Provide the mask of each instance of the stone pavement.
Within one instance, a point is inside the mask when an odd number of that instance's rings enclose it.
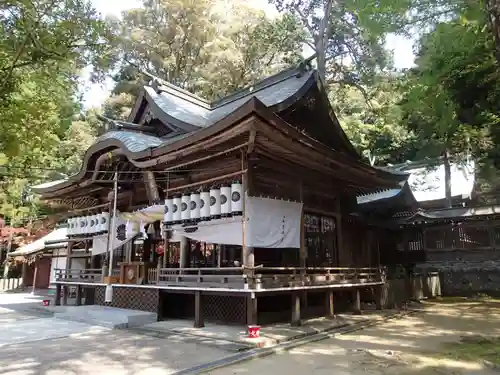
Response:
[[[159,332],[173,333],[226,341],[236,343],[246,347],[253,347],[262,348],[271,347],[283,342],[294,340],[313,335],[318,333],[327,332],[355,324],[364,323],[374,323],[398,312],[393,310],[377,311],[373,310],[371,311],[364,311],[363,315],[341,314],[336,315],[335,319],[320,318],[307,320],[300,326],[292,326],[287,323],[275,324],[263,327],[261,330],[259,338],[249,338],[244,327],[238,326],[224,325],[207,322],[203,328],[194,328],[191,320],[171,320],[155,322],[142,326],[140,330]]]
[[[0,371],[2,375],[93,375],[97,373],[116,375],[163,375],[175,373],[183,369],[209,362],[226,356],[240,349],[236,344],[225,341],[182,335],[173,333],[158,335],[140,333],[128,330],[114,330],[52,318],[50,312],[40,309],[42,297],[33,297],[28,294],[2,294],[0,296]]]

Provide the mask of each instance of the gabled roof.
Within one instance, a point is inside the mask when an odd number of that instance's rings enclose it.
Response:
[[[271,126],[280,130],[281,136],[289,137],[294,142],[301,146],[324,156],[326,160],[335,159],[338,165],[346,164],[346,168],[357,171],[357,182],[364,186],[370,186],[369,190],[395,186],[400,182],[405,179],[404,175],[373,168],[366,164],[341,152],[334,150],[327,146],[292,127],[256,98],[252,97],[234,112],[214,124],[191,133],[187,133],[164,139],[124,130],[107,132],[105,137],[100,137],[96,143],[87,150],[81,170],[75,175],[64,181],[54,184],[49,184],[33,187],[34,192],[45,194],[54,194],[58,191],[65,188],[78,189],[79,183],[94,172],[99,155],[110,152],[116,152],[127,157],[128,161],[134,166],[140,169],[152,168],[171,159],[171,155],[181,153],[183,149],[208,139],[240,123],[251,116],[256,116]]]
[[[445,176],[444,163],[439,161],[423,160],[425,161],[409,162],[393,166],[392,167],[395,171],[409,173],[408,183],[415,197],[418,202],[424,202],[445,199],[445,184],[444,180]],[[461,197],[465,199],[470,198],[475,184],[475,163],[472,159],[461,163],[451,162],[451,193],[452,197]]]
[[[391,171],[395,174],[407,175],[407,181],[410,191],[416,202],[420,203],[427,202],[437,201],[445,199],[444,164],[436,161],[423,160],[425,161],[409,162],[401,164],[377,168],[387,171]],[[451,163],[451,181],[452,197],[459,197],[463,199],[470,198],[474,187],[475,179],[475,164],[473,160],[469,160],[464,163]],[[394,199],[402,192],[402,188],[385,190],[381,192],[357,197],[358,204],[365,204],[390,199]]]
[[[486,205],[488,206],[467,207],[463,207],[439,209],[429,210],[419,209],[410,216],[398,219],[400,224],[434,223],[445,222],[451,222],[449,221],[458,222],[468,220],[483,220],[488,217],[496,217],[500,216],[500,206],[496,205]]]
[[[314,91],[320,102],[315,112],[321,112],[321,120],[309,118],[304,130],[311,135],[319,133],[312,128],[320,127],[329,135],[324,139],[316,139],[328,145],[357,159],[361,158],[348,139],[330,106],[320,78],[316,71],[312,69],[308,61],[267,78],[216,101],[208,101],[180,88],[156,78],[152,82],[151,86],[145,86],[129,118],[130,122],[136,123],[140,121],[146,106],[159,119],[165,124],[179,132],[192,132],[212,125],[231,114],[251,99],[256,99],[279,116],[283,112],[290,108]],[[293,121],[287,120],[293,126],[297,126]]]
[[[68,243],[62,241],[68,241],[67,234],[67,227],[62,227],[52,231],[48,234],[26,245],[22,246],[14,251],[7,255],[11,257],[20,256],[28,256],[38,252],[40,252],[52,247],[50,245],[46,245],[46,242],[51,241],[57,241],[62,242],[55,248],[61,248],[65,247]]]
[[[187,125],[201,128],[209,126],[236,110],[252,97],[256,98],[268,107],[285,106],[287,101],[294,98],[300,91],[308,89],[315,81],[313,71],[306,71],[298,73],[296,67],[277,76],[259,83],[255,85],[218,101],[208,102],[167,83],[163,83],[155,87],[145,87],[145,94],[148,102],[153,102],[165,115],[169,123],[173,123],[184,129]]]

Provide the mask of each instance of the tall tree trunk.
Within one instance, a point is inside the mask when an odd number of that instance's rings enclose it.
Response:
[[[497,61],[500,65],[500,0],[486,0],[485,3],[488,16],[488,20],[491,31],[495,40],[495,53]]]
[[[323,11],[324,12],[322,20],[321,20],[315,42],[317,58],[317,68],[319,75],[323,82],[323,84],[326,84],[326,49],[328,44],[329,36],[331,28],[330,15],[332,11],[333,4],[333,0],[326,0]]]
[[[451,172],[450,155],[448,150],[447,148],[444,152],[444,157],[443,159],[444,163],[445,181],[445,196],[446,208],[451,208],[452,206],[452,202],[451,181]]]

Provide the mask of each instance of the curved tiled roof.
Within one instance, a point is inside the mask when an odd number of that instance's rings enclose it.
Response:
[[[200,100],[192,96],[187,94],[171,85],[165,85],[161,86],[157,89],[148,86],[144,87],[147,97],[165,114],[173,121],[177,120],[184,124],[189,124],[200,128],[210,126],[230,114],[243,105],[248,101],[250,97],[254,97],[268,107],[279,105],[299,92],[313,76],[314,71],[306,71],[298,75],[292,75],[291,73],[287,76],[261,87],[257,87],[253,90],[249,88],[246,93],[242,93],[226,100],[211,103]]]
[[[106,140],[114,139],[114,140],[118,141],[131,152],[139,152],[144,151],[149,148],[156,147],[162,144],[164,142],[161,138],[137,132],[131,131],[116,130],[112,130],[105,133],[98,137],[95,143],[96,144]]]

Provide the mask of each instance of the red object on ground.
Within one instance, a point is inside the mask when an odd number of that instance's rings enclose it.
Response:
[[[259,338],[260,336],[260,326],[248,326],[248,338]]]
[[[50,300],[43,300],[42,303],[43,306],[49,306],[50,304]]]

